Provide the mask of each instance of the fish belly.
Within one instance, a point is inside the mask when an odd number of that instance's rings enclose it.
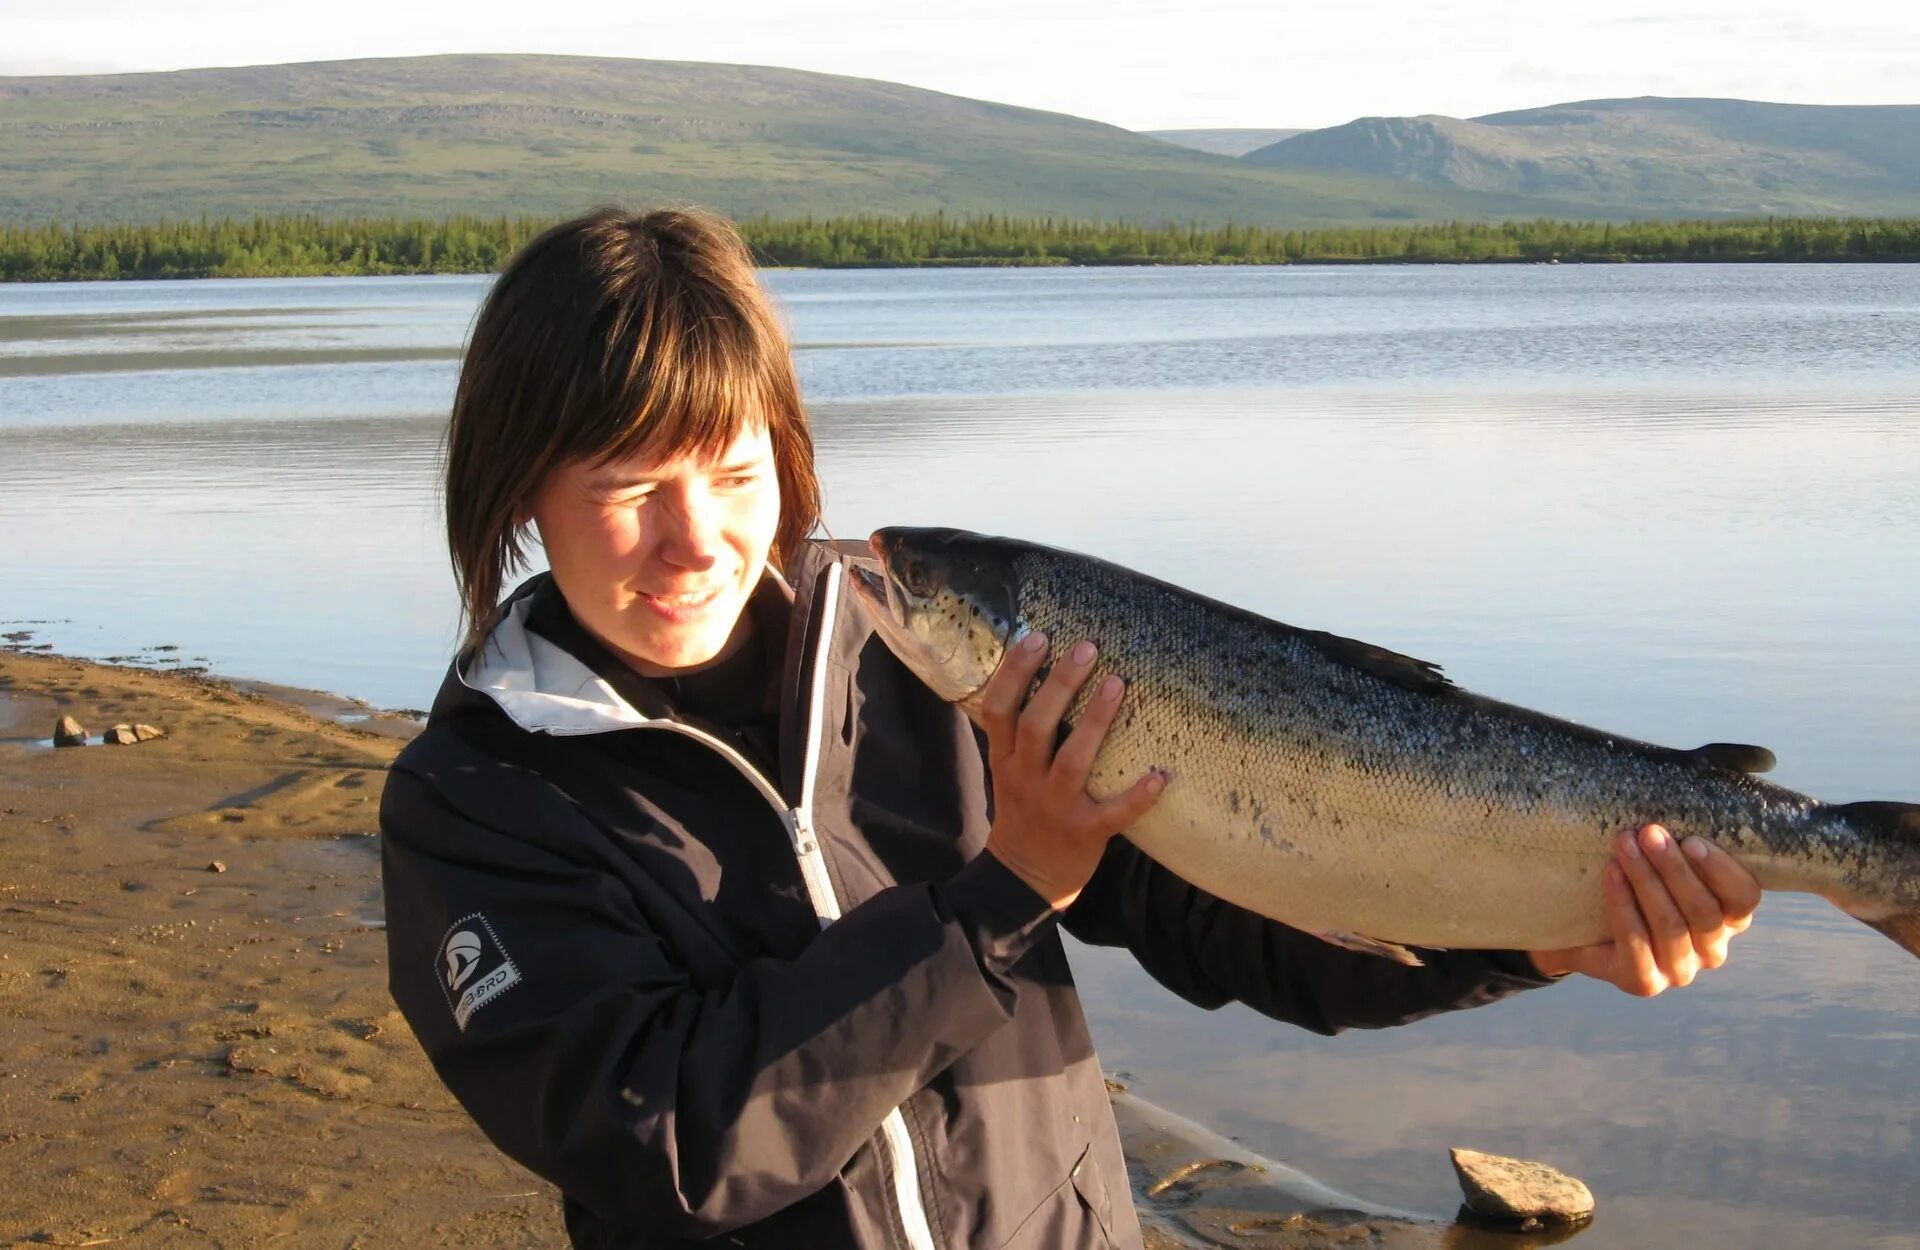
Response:
[[[1305,815],[1281,831],[1212,824],[1203,814],[1174,811],[1136,831],[1143,850],[1180,876],[1231,902],[1312,933],[1357,935],[1400,944],[1440,948],[1555,949],[1597,942],[1606,938],[1600,877],[1609,858],[1604,845],[1591,852],[1555,853],[1518,845],[1487,830],[1476,836],[1346,820],[1339,826]]]
[[[1341,778],[1330,768],[1313,788],[1272,787],[1256,776],[1229,777],[1201,760],[1150,762],[1116,742],[1113,776],[1096,778],[1097,788],[1117,790],[1151,765],[1167,768],[1173,779],[1162,800],[1125,835],[1161,866],[1222,899],[1310,933],[1358,935],[1392,943],[1438,948],[1559,949],[1606,939],[1601,880],[1612,849],[1605,832],[1576,819],[1487,809],[1484,803],[1420,801],[1365,779]]]

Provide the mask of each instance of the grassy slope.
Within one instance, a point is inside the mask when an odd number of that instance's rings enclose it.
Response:
[[[1273,225],[1569,211],[1565,203],[1360,176],[1259,168],[1089,121],[874,81],[771,68],[547,56],[439,56],[149,74],[0,79],[0,220],[144,221],[182,216],[301,212],[330,214],[568,213],[602,202],[695,202],[741,216],[952,211],[1045,214],[1145,221],[1227,219]]]
[[[1249,154],[1244,160],[1269,168],[1379,176],[1498,195],[1526,195],[1579,200],[1608,215],[1821,214],[1920,214],[1920,106],[1809,106],[1706,99],[1642,98],[1580,102],[1464,120],[1444,117],[1370,118],[1299,136]]]

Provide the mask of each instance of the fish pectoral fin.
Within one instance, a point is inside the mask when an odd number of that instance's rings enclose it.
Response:
[[[1424,967],[1422,959],[1406,946],[1346,932],[1314,933],[1319,939],[1341,948],[1385,958],[1410,967]]]
[[[1771,750],[1757,745],[1715,742],[1682,753],[1701,763],[1723,769],[1752,774],[1766,773],[1776,765],[1776,757]]]

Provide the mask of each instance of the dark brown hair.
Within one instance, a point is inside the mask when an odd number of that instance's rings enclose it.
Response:
[[[523,565],[531,501],[552,469],[571,462],[605,463],[634,456],[656,461],[722,454],[744,427],[766,425],[782,501],[772,558],[777,567],[790,562],[818,519],[820,505],[811,436],[785,334],[755,275],[749,249],[727,221],[695,211],[667,210],[638,214],[605,208],[550,228],[512,257],[484,301],[464,356],[447,439],[445,502],[449,548],[463,604],[467,646],[479,643],[492,626],[504,579]]]

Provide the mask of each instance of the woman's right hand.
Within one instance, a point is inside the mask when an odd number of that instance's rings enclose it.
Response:
[[[1109,674],[1089,699],[1078,723],[1063,743],[1058,737],[1060,722],[1093,669],[1097,652],[1092,642],[1082,641],[1060,659],[1029,701],[1027,693],[1047,654],[1047,637],[1034,632],[1010,649],[979,697],[980,722],[987,737],[994,798],[994,818],[985,847],[1057,910],[1069,907],[1095,871],[1109,839],[1151,809],[1165,786],[1164,774],[1150,771],[1125,792],[1102,802],[1090,798],[1086,789],[1090,769],[1123,698],[1124,682]]]

